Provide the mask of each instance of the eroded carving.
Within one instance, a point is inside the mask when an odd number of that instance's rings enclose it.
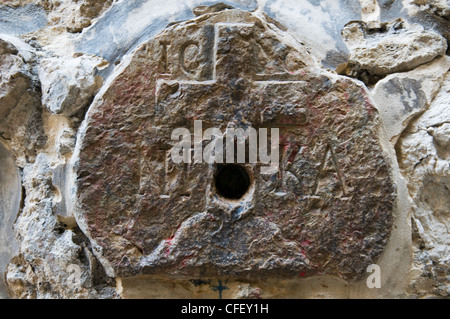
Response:
[[[363,89],[347,78],[332,79],[313,72],[313,62],[304,49],[293,42],[279,40],[281,31],[253,14],[236,9],[201,16],[195,20],[174,25],[142,46],[135,54],[132,61],[114,81],[103,97],[92,106],[78,147],[78,158],[74,170],[76,178],[77,217],[85,233],[102,249],[102,260],[120,276],[151,274],[192,277],[221,275],[249,277],[292,277],[331,273],[350,279],[362,278],[369,264],[375,262],[383,249],[390,231],[395,195],[389,167],[379,142],[377,113]],[[261,163],[247,163],[225,169],[234,182],[228,183],[221,174],[223,166],[195,162],[177,164],[170,160],[170,152],[175,145],[170,135],[175,128],[183,127],[193,132],[194,120],[202,120],[204,129],[215,127],[222,131],[229,127],[280,128],[280,163],[278,171],[270,175],[260,173]],[[237,183],[249,184],[231,194],[221,189]]]

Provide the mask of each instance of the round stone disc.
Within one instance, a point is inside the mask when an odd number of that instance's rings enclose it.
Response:
[[[193,20],[173,25],[135,51],[131,59],[101,97],[94,102],[89,111],[78,141],[74,170],[77,207],[76,217],[104,265],[118,276],[154,274],[183,278],[207,276],[228,276],[254,278],[308,276],[329,273],[348,279],[360,279],[366,272],[367,266],[376,262],[384,247],[390,232],[396,192],[390,175],[390,165],[380,144],[378,114],[363,88],[350,79],[321,72],[303,47],[265,18],[239,10],[227,10],[222,12],[205,14]],[[210,163],[195,161],[193,153],[188,163],[175,163],[172,158],[178,140],[172,140],[172,134],[176,128],[187,129],[194,148],[194,127],[201,122],[203,132],[210,128],[223,133],[228,128],[254,129],[259,135],[267,131],[268,143],[275,139],[275,128],[279,131],[278,158],[274,171],[259,159],[251,162],[248,138],[244,163]],[[199,144],[205,152],[210,140]]]

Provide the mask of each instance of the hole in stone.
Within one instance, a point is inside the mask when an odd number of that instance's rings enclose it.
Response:
[[[214,177],[214,181],[216,190],[219,195],[227,199],[240,199],[248,190],[250,186],[250,177],[246,169],[240,165],[234,164],[226,164],[222,165],[218,165]]]

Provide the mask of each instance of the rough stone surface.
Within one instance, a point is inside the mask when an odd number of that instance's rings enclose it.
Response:
[[[14,223],[19,212],[21,197],[21,183],[18,169],[15,164],[14,159],[11,153],[6,147],[4,143],[0,140],[0,226],[0,238],[2,239],[0,243],[0,298],[5,298],[8,296],[4,280],[4,272],[9,262],[18,252],[18,247],[13,230]]]
[[[58,0],[0,0],[0,269],[5,272],[6,287],[0,286],[0,297],[22,298],[449,298],[448,166],[449,102],[448,56],[450,50],[442,39],[450,40],[449,3],[444,0],[224,0],[222,4],[207,0],[126,1]],[[258,166],[245,166],[252,176],[248,210],[239,211],[220,206],[224,198],[214,196],[201,208],[188,201],[215,192],[215,166],[194,166],[185,176],[177,175],[186,168],[167,164],[168,175],[163,176],[163,162],[170,143],[169,127],[182,127],[194,120],[194,110],[201,111],[198,116],[221,128],[244,119],[256,127],[273,118],[271,125],[289,115],[281,132],[285,137],[280,154],[283,173],[263,183]],[[251,54],[242,48],[254,48],[253,40],[242,44],[239,35],[233,39],[240,58],[211,78],[208,55],[200,54],[208,45],[208,31],[203,36],[185,21],[197,18],[200,24],[221,12],[229,12],[232,7],[240,10],[227,23],[246,17],[268,23],[256,26],[257,31],[270,29],[255,61],[264,61],[258,71],[267,70],[263,78],[248,76],[252,62],[237,69]],[[359,177],[366,162],[373,163],[378,156],[389,160],[390,174],[386,181],[395,185],[396,200],[389,215],[376,216],[373,226],[385,216],[393,226],[378,231],[369,225],[362,233],[356,230],[364,225],[360,213],[371,210],[367,190],[360,210],[348,210],[351,200],[334,209],[325,204],[339,202],[343,183]],[[92,143],[103,165],[112,165],[107,179],[113,182],[106,195],[89,183],[88,174],[74,175],[69,162],[94,150],[74,151],[76,144]],[[96,207],[108,207],[118,218],[109,221],[114,232],[103,229],[90,234],[87,219],[72,215],[81,208],[74,205],[74,181],[84,182],[83,202]],[[172,76],[160,76],[161,38],[181,44],[179,37],[204,40],[183,48],[184,60],[178,46],[165,48]],[[352,132],[372,133],[343,149],[341,141],[347,131],[332,126],[341,123],[348,128],[361,117],[374,125],[352,127]],[[314,206],[321,206],[325,219],[316,212],[304,208],[313,174],[320,175]],[[372,261],[381,267],[381,288],[368,288],[369,273],[363,269]],[[169,126],[155,125],[160,130],[155,150],[150,148],[157,133],[149,131],[155,121],[169,121]],[[132,272],[141,270],[150,274],[119,278],[113,267]],[[382,243],[364,251],[358,239],[376,231],[367,243]],[[328,125],[317,131],[316,139],[304,139],[322,118]],[[158,206],[166,215],[143,215],[143,208]],[[186,198],[179,207],[163,205],[178,194]],[[297,166],[303,153],[312,175],[296,178],[308,170]],[[260,236],[250,247],[259,253],[254,259],[245,248],[251,236]],[[248,271],[239,266],[221,267],[240,260],[253,266]],[[112,238],[121,241],[102,253],[101,245]],[[144,98],[156,82],[158,100]],[[268,185],[268,197],[258,201],[260,185]],[[204,268],[199,268],[199,255],[219,251],[209,255]],[[164,195],[153,203],[148,201],[155,188]],[[274,276],[251,274],[260,265]],[[195,84],[209,77],[211,92]],[[90,161],[83,167],[93,167],[89,173],[106,174]],[[191,193],[180,191],[180,184],[190,180]],[[133,193],[138,188],[134,201],[124,202],[122,195]],[[121,244],[125,249],[120,264],[114,262]],[[194,242],[220,244],[214,247],[188,246]],[[208,234],[209,227],[218,235],[198,238],[189,234]],[[119,166],[127,156],[135,156],[138,161]],[[286,123],[304,122],[306,114],[311,121],[294,128]],[[276,106],[259,113],[262,102]],[[370,158],[370,151],[381,147],[385,151]],[[102,115],[105,122],[99,123],[101,106],[110,109]],[[280,257],[263,264],[262,259],[268,255]],[[322,265],[318,265],[331,256],[341,258]],[[160,235],[160,239],[145,237],[150,231]],[[159,224],[158,216],[170,221],[167,226]],[[357,145],[365,140],[368,155]],[[273,94],[254,94],[257,87]],[[304,111],[320,109],[322,117]],[[302,54],[284,56],[291,48]],[[262,233],[249,232],[267,224]],[[295,114],[295,105],[303,105],[303,111]],[[95,132],[85,130],[93,123],[97,125]],[[202,218],[205,206],[212,217]],[[351,170],[343,155],[353,160]],[[284,209],[297,201],[296,210]],[[227,59],[218,59],[219,65],[228,65]],[[362,249],[358,261],[353,249]],[[204,92],[203,99],[188,99]],[[180,111],[184,118],[166,111]],[[238,277],[236,272],[246,273],[248,278]],[[263,213],[267,207],[278,214]],[[361,108],[363,102],[376,108]],[[302,210],[305,214],[297,218],[295,212]],[[347,225],[345,236],[338,232]],[[145,151],[127,154],[123,150]],[[308,238],[311,229],[320,230]],[[226,49],[217,53],[226,58]],[[342,174],[340,182],[335,163]],[[224,255],[227,248],[235,254]],[[366,182],[361,191],[371,187]],[[332,132],[330,140],[322,138]]]
[[[334,70],[342,64],[347,62],[349,52],[344,43],[340,33],[345,24],[354,20],[361,20],[362,12],[360,1],[354,0],[337,1],[331,0],[320,1],[312,0],[303,1],[300,6],[297,0],[285,0],[281,1],[273,0],[261,1],[264,4],[263,9],[268,15],[289,29],[308,49],[319,60],[323,66]]]
[[[446,73],[450,68],[450,59],[446,56],[441,58],[408,72],[401,73],[390,75],[377,83],[372,92],[373,97],[379,111],[388,135],[394,145],[401,133],[407,126],[410,120],[419,114],[423,113],[429,106],[438,92]]]
[[[101,251],[100,258],[120,276],[154,273],[176,276],[224,275],[257,278],[264,276],[296,277],[324,273],[335,273],[349,280],[363,277],[368,265],[375,262],[383,249],[391,228],[395,191],[390,176],[390,168],[377,137],[378,129],[377,113],[363,88],[344,78],[331,79],[314,72],[312,61],[302,47],[279,41],[283,34],[265,21],[243,11],[231,10],[175,25],[137,50],[130,62],[102,96],[91,108],[82,130],[75,158],[77,219]],[[219,194],[214,177],[220,166],[206,164],[176,165],[168,157],[175,143],[171,138],[171,131],[178,127],[193,128],[193,119],[202,120],[204,127],[217,127],[223,131],[228,127],[279,127],[281,143],[281,170],[266,176],[259,173],[261,164],[241,166],[249,172],[251,183],[249,191],[237,201],[228,200]]]
[[[342,32],[342,36],[350,51],[349,61],[345,72],[347,75],[356,76],[361,78],[367,83],[371,83],[367,76],[382,76],[393,73],[400,72],[409,71],[422,64],[429,62],[435,58],[444,54],[447,48],[447,42],[442,36],[436,33],[418,29],[411,29],[407,27],[406,22],[401,19],[398,19],[389,23],[379,23],[372,27],[363,22],[352,22],[346,25]]]
[[[420,7],[421,10],[428,10],[448,20],[450,17],[450,5],[448,1],[446,0],[412,0],[411,3],[412,4]]]
[[[1,74],[0,83],[0,134],[8,143],[19,166],[23,166],[27,161],[32,161],[35,157],[38,151],[44,147],[47,139],[43,131],[41,99],[35,74],[29,63],[33,58],[33,49],[16,38],[17,46],[6,40],[0,39],[0,70]]]
[[[108,286],[108,281],[102,272],[102,268],[97,267],[95,259],[90,251],[90,246],[81,232],[76,229],[71,229],[66,225],[58,221],[53,212],[55,197],[55,188],[52,183],[52,174],[48,159],[43,153],[37,157],[35,164],[26,165],[23,172],[23,184],[27,195],[24,206],[15,226],[18,239],[21,243],[18,256],[14,257],[8,267],[6,274],[9,289],[12,295],[18,298],[113,298],[116,290]],[[80,274],[74,274],[71,269],[78,269]],[[73,278],[78,275],[79,281]]]
[[[444,296],[450,296],[450,282],[449,278],[450,260],[450,237],[449,233],[450,195],[450,114],[449,110],[450,74],[448,73],[439,93],[427,111],[412,123],[404,133],[399,141],[397,146],[400,165],[404,175],[408,180],[408,189],[414,202],[413,215],[415,246],[415,266],[421,270],[421,276],[411,285],[414,292],[421,296],[426,296],[434,294]]]
[[[92,21],[106,11],[114,0],[71,0],[67,1],[55,0],[43,0],[41,2],[43,7],[51,12],[48,18],[51,24],[63,24],[67,29],[67,31],[76,33],[91,25]]]
[[[0,26],[10,29],[8,33],[19,34],[31,32],[43,27],[47,24],[52,25],[62,25],[68,32],[75,33],[81,32],[85,28],[91,25],[93,21],[108,9],[114,0],[18,0],[6,0],[0,2],[0,4],[4,4],[0,9],[4,16],[0,22]],[[34,23],[29,23],[32,18]]]
[[[94,96],[100,88],[103,82],[102,78],[95,74],[98,67],[107,64],[102,58],[82,55],[79,55],[69,59],[57,57],[45,58],[40,61],[39,76],[42,88],[42,104],[55,114],[62,114],[70,116],[87,106],[92,100]]]

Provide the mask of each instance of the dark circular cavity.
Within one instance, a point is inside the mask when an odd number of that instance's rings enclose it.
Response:
[[[216,191],[219,195],[227,199],[240,199],[248,190],[250,186],[250,177],[245,168],[239,165],[235,164],[225,164],[223,165],[218,165],[216,171],[214,175],[214,180]]]

